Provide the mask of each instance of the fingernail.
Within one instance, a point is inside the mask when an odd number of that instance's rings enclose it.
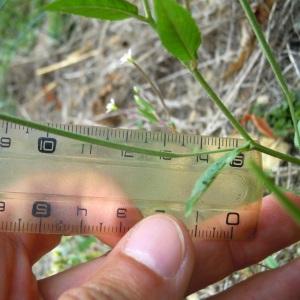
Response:
[[[168,216],[156,215],[141,221],[137,226],[133,228],[124,247],[123,251],[126,255],[131,257],[149,268],[162,277],[169,278],[175,276],[183,260],[185,251],[184,238],[182,231],[178,224]]]

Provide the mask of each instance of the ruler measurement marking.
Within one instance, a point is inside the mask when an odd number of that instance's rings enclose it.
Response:
[[[21,230],[21,220],[23,219],[19,218],[18,221],[18,232],[22,231]]]
[[[158,141],[160,143],[153,143],[157,150],[159,150],[159,144],[163,141],[165,147],[169,147],[173,149],[172,145],[167,145],[167,143],[177,144],[184,147],[197,141],[201,143],[201,148],[207,149],[205,145],[214,146],[209,148],[208,149],[214,149],[216,145],[218,148],[231,146],[238,147],[241,140],[233,138],[218,138],[202,137],[199,135],[189,135],[169,133],[168,132],[160,133],[156,132],[154,133],[142,131],[103,129],[103,134],[114,139],[120,138],[122,135],[126,137],[127,143],[132,138],[134,142],[142,142],[147,143],[150,136],[152,140],[148,142]],[[20,232],[32,231],[39,232],[49,232],[52,225],[47,223],[46,225],[43,219],[38,222],[27,222],[27,228],[26,225],[26,220],[16,218],[15,221],[7,220],[6,223],[1,220],[1,230],[7,229]],[[201,216],[198,211],[196,211],[193,220],[196,216],[196,223],[192,234],[196,237],[200,237],[202,235],[216,239],[226,238],[227,239],[234,239],[237,235],[234,227],[228,227],[228,229],[222,230],[217,228],[219,227],[204,230],[200,229],[198,222],[201,222]],[[29,127],[13,124],[2,120],[2,132],[9,133],[9,128],[19,130],[19,137],[22,143],[23,136],[28,140],[32,137],[33,140],[40,131],[27,128]],[[120,222],[118,225],[112,226],[106,225],[104,229],[107,233],[124,232],[129,229]],[[90,149],[90,156],[93,152],[93,144],[90,144],[90,148],[87,148],[89,144],[82,143],[76,150],[77,154],[81,149],[81,154],[87,154]],[[59,232],[66,230],[74,229],[78,232],[79,228],[69,224],[57,224],[56,227]],[[103,230],[102,226],[95,225],[87,226],[82,224],[81,232],[93,231]],[[80,128],[80,133],[88,134],[89,135],[93,134],[93,127],[76,127],[72,125],[72,130],[76,129],[76,133]],[[61,146],[62,151],[66,151],[67,155],[69,154],[68,147],[64,148],[65,142],[62,136]],[[48,126],[57,127],[55,128],[62,127],[62,125],[48,123]],[[12,131],[11,132],[13,139],[18,132]],[[25,130],[27,135],[30,131],[31,136],[26,137]],[[95,131],[99,130],[101,133],[101,129],[95,128]],[[46,131],[47,137],[49,136],[49,132]],[[139,161],[141,156],[137,156]],[[17,143],[17,148],[20,143]]]
[[[79,231],[81,235],[83,231],[83,221],[81,218],[80,224],[80,228]]]
[[[198,226],[196,223],[194,231],[194,237],[197,237]]]
[[[40,218],[39,223],[39,230],[38,228],[39,231],[37,232],[41,233],[42,225],[42,218]]]

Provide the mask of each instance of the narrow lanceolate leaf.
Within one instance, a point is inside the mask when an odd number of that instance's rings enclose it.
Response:
[[[196,60],[197,58],[197,51],[201,43],[201,35],[198,27],[195,21],[192,17],[190,13],[175,0],[154,0],[154,5],[157,24],[156,25],[156,29],[165,48],[175,57],[185,63]]]
[[[250,164],[251,168],[254,173],[267,189],[272,192],[280,203],[299,225],[300,223],[300,207],[298,206],[289,199],[282,191],[279,187],[273,184],[273,183],[260,167],[253,162],[250,162]]]
[[[186,217],[187,217],[191,214],[193,209],[196,204],[200,199],[200,198],[207,189],[222,169],[228,164],[239,154],[240,150],[240,149],[237,148],[227,153],[223,156],[217,160],[210,166],[208,167],[204,173],[196,182],[193,189],[191,194],[188,200],[187,200],[185,212]]]
[[[48,5],[45,9],[53,11],[58,11],[66,13],[74,14],[87,17],[96,18],[104,20],[120,20],[132,17],[136,17],[138,14],[138,7],[124,0],[56,0]]]

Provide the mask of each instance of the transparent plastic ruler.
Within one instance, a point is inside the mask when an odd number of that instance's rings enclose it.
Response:
[[[251,238],[255,233],[260,206],[261,188],[255,177],[247,168],[247,160],[252,159],[260,165],[261,161],[260,153],[253,151],[240,154],[221,172],[200,200],[190,217],[184,217],[185,204],[196,181],[209,165],[223,154],[206,154],[182,158],[157,157],[83,143],[67,138],[32,129],[4,121],[0,121],[0,231],[13,232],[53,234],[94,234],[104,238],[120,237],[142,218],[155,213],[167,213],[175,216],[184,222],[193,238],[226,240]],[[49,127],[54,127],[114,142],[167,152],[185,153],[238,147],[243,144],[243,140],[163,132],[152,132],[137,130],[115,129],[96,127],[50,124]]]

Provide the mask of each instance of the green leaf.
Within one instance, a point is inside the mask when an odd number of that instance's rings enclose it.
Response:
[[[157,22],[156,29],[165,48],[175,57],[185,63],[193,61],[197,59],[197,51],[201,43],[201,35],[198,27],[195,21],[187,10],[178,4],[176,0],[154,0],[154,5]]]
[[[186,204],[185,215],[187,218],[192,212],[193,208],[199,200],[200,198],[210,185],[216,177],[221,170],[228,164],[239,154],[240,150],[241,149],[237,148],[227,153],[223,156],[217,160],[210,166],[208,167],[204,173],[196,182],[193,189],[191,194]]]
[[[294,139],[294,145],[298,148],[300,149],[300,142],[298,137],[300,136],[296,133],[298,132],[295,132]],[[300,121],[298,121],[297,128],[299,134],[300,132]]]
[[[151,123],[157,123],[159,120],[159,118],[154,108],[151,104],[151,103],[141,97],[137,94],[135,94],[134,97],[134,99],[138,108],[139,113],[144,117]]]
[[[300,223],[300,207],[295,204],[284,194],[280,188],[276,186],[258,165],[253,162],[250,162],[250,166],[253,172],[258,178],[268,189],[269,190],[274,193],[275,196],[280,203],[299,225]]]
[[[132,17],[138,16],[138,7],[124,0],[57,0],[46,6],[47,11],[48,10],[74,14],[89,17],[105,20],[120,20]]]
[[[146,110],[144,110],[140,108],[138,110],[141,116],[142,116],[148,120],[149,122],[153,124],[158,123],[158,119],[155,114],[152,113]]]

